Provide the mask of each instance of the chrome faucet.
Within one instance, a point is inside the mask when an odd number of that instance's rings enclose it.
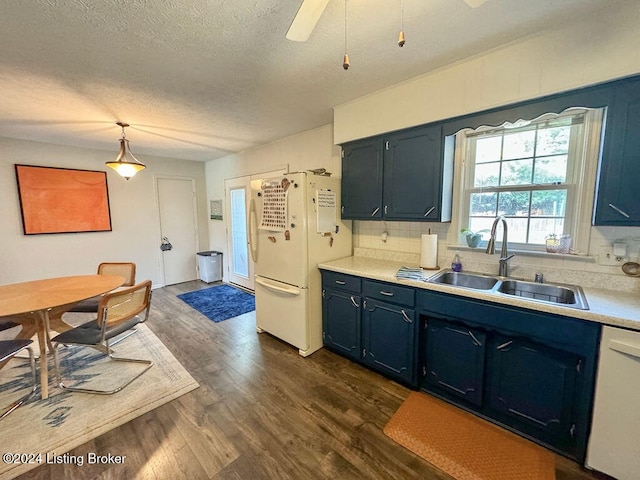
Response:
[[[508,266],[507,262],[516,254],[509,255],[507,249],[507,222],[503,215],[496,217],[493,223],[490,234],[490,238],[487,245],[486,253],[491,255],[495,253],[495,239],[497,226],[499,221],[502,221],[503,230],[503,234],[499,264],[499,276],[506,277],[508,276]]]

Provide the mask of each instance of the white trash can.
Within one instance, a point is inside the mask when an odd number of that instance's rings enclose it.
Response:
[[[200,274],[200,280],[209,283],[222,280],[222,253],[217,251],[204,251],[197,253],[198,262],[198,266]]]

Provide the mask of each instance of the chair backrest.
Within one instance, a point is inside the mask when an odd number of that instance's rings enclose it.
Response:
[[[123,321],[129,320],[142,312],[146,310],[144,321],[148,318],[151,296],[151,280],[146,280],[131,287],[121,289],[104,294],[101,299],[98,308],[97,322],[102,326],[105,321],[107,328]]]
[[[103,262],[98,267],[98,274],[109,275],[117,275],[125,278],[124,286],[135,286],[136,264],[132,262]]]

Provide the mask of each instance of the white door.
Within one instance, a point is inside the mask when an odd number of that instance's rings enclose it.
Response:
[[[250,176],[225,180],[226,201],[227,209],[227,255],[228,281],[254,291],[254,264],[249,257],[247,231],[247,218],[250,195]]]
[[[197,279],[196,259],[197,247],[197,231],[195,193],[195,180],[188,178],[157,178],[156,179],[160,222],[161,238],[158,244],[159,246],[165,237],[172,247],[161,251],[164,280],[164,285],[169,285]]]

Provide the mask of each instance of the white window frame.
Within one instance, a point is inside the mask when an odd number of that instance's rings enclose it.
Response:
[[[584,114],[584,123],[579,126],[582,136],[582,142],[571,142],[567,170],[567,183],[560,186],[567,190],[567,202],[564,220],[564,233],[571,235],[573,243],[571,252],[580,255],[587,255],[589,251],[589,242],[597,169],[601,150],[601,139],[606,109],[570,108],[559,114],[551,113],[543,115],[529,122],[541,122],[554,118]],[[450,236],[449,243],[464,245],[459,234],[460,230],[468,226],[470,206],[470,196],[473,191],[481,191],[472,187],[474,166],[466,160],[472,157],[470,138],[488,132],[505,128],[504,124],[499,127],[481,126],[474,130],[466,129],[455,134],[455,165],[457,170],[454,197],[458,204],[452,219],[455,235],[455,240]],[[544,245],[508,242],[510,250],[522,252],[545,253]],[[521,188],[527,190],[548,189],[549,185],[532,187],[527,185]],[[510,188],[506,190],[516,190],[520,187]],[[500,245],[501,236],[496,239]]]

